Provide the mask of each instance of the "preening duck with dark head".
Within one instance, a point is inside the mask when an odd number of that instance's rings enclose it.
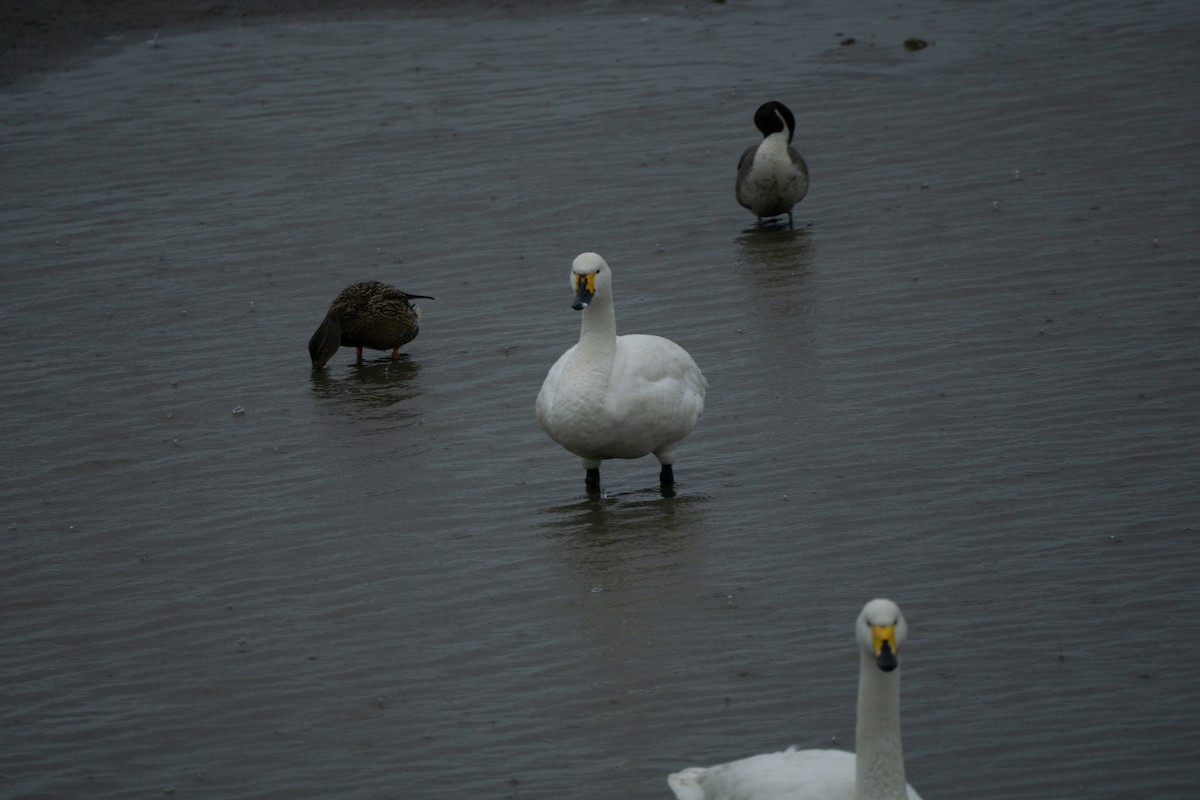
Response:
[[[792,208],[806,196],[809,183],[808,168],[803,158],[791,145],[795,128],[795,119],[791,110],[778,101],[770,101],[757,108],[754,117],[755,124],[764,137],[762,142],[746,149],[739,160],[735,189],[737,201],[760,219],[787,214],[789,226],[793,225]]]

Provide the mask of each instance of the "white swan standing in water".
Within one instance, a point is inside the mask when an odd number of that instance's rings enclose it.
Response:
[[[669,776],[668,782],[678,800],[921,800],[916,791],[906,783],[900,728],[898,652],[906,637],[906,623],[897,605],[888,599],[876,599],[866,604],[854,625],[860,654],[855,754],[837,750],[794,750],[755,756],[707,768],[689,768]]]
[[[764,138],[762,142],[745,150],[739,160],[736,183],[736,196],[739,204],[753,212],[760,220],[787,213],[789,226],[793,225],[792,208],[806,196],[809,183],[808,169],[801,155],[791,147],[795,126],[794,116],[788,108],[777,101],[768,101],[756,110],[754,121]]]
[[[551,368],[536,399],[536,412],[539,423],[550,438],[582,459],[589,492],[599,491],[599,468],[603,459],[634,459],[653,453],[661,464],[660,482],[663,487],[672,487],[676,445],[690,433],[703,410],[707,382],[692,357],[676,343],[658,336],[635,334],[617,336],[612,290],[612,270],[600,255],[586,251],[575,258],[570,279],[575,298],[572,308],[582,311],[580,341],[564,353]]]

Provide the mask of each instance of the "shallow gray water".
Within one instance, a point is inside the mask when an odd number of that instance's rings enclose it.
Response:
[[[928,798],[1196,797],[1200,525],[1199,150],[1200,7],[1193,3],[997,3],[691,4],[656,13],[596,2],[577,12],[281,23],[159,38],[0,97],[5,368],[0,583],[0,796],[18,798],[668,798],[667,772],[793,745],[852,747],[856,680],[851,625],[863,601],[884,594],[902,603],[912,630],[904,655],[904,731],[909,780]],[[619,329],[668,335],[689,349],[711,381],[707,411],[677,462],[678,496],[660,497],[653,460],[605,463],[606,498],[587,499],[578,462],[543,436],[532,403],[547,368],[578,334],[566,276],[573,256],[592,248],[613,265]],[[360,369],[345,349],[314,379],[304,346],[338,288],[371,277],[426,295],[423,331],[397,365],[378,353]],[[793,230],[758,230],[733,198],[734,163],[755,138],[753,108],[773,97],[793,107],[813,183]],[[911,35],[935,42],[914,54],[900,46]]]

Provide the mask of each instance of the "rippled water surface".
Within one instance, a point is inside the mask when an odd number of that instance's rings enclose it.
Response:
[[[1197,797],[1200,522],[1200,149],[1200,5],[1184,2],[997,3],[693,3],[653,12],[599,2],[578,10],[275,23],[197,33],[172,32],[0,96],[0,252],[5,350],[0,483],[0,796],[16,798],[668,798],[667,772],[793,745],[852,747],[856,682],[851,624],[865,599],[891,595],[907,612],[903,702],[908,779],[928,798]],[[660,496],[654,459],[605,463],[606,497],[587,499],[580,464],[541,434],[532,405],[546,369],[579,333],[566,274],[579,251],[598,250],[613,265],[619,329],[668,335],[690,350],[711,382],[705,417],[679,453],[677,497]],[[377,353],[359,368],[346,348],[315,378],[304,346],[335,292],[357,279],[381,279],[425,295],[422,333],[397,364]],[[772,97],[793,107],[813,183],[791,229],[758,229],[732,198],[735,160],[755,139],[753,108]]]

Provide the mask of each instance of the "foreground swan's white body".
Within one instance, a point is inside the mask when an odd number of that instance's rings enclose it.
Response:
[[[676,445],[690,433],[703,410],[707,382],[692,357],[676,343],[661,337],[635,334],[617,337],[610,267],[595,253],[583,253],[574,260],[570,284],[577,295],[573,308],[582,311],[580,341],[564,353],[551,368],[536,399],[537,419],[549,437],[583,460],[589,489],[598,490],[600,461],[613,458],[634,459],[653,453],[661,464],[660,483],[672,485]]]
[[[760,219],[787,213],[789,225],[793,223],[792,208],[803,199],[808,190],[809,178],[807,166],[800,154],[791,147],[795,125],[794,116],[786,106],[776,101],[771,101],[760,106],[755,113],[754,121],[764,138],[760,144],[747,148],[739,160],[736,183],[736,196],[739,203],[751,211]]]
[[[896,604],[883,598],[868,602],[855,623],[860,655],[860,670],[855,754],[836,750],[789,750],[756,756],[707,768],[690,768],[669,776],[668,782],[678,800],[921,800],[916,791],[906,783],[900,731],[898,649],[906,637],[906,623]]]

